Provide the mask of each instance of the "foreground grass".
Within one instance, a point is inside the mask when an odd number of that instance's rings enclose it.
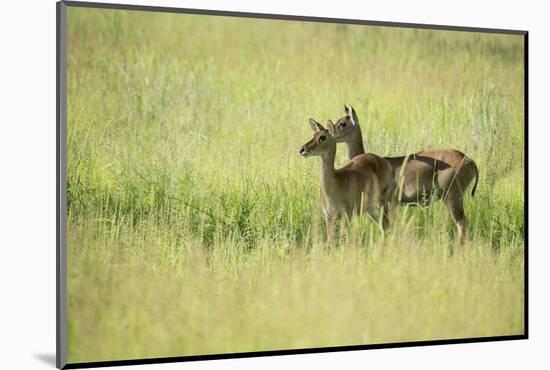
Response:
[[[253,250],[243,253],[246,245],[226,240],[216,242],[208,250],[197,240],[182,238],[151,221],[142,223],[139,228],[123,224],[116,239],[97,240],[96,224],[72,225],[69,243],[82,246],[72,248],[70,253],[69,290],[73,295],[69,309],[70,325],[69,329],[71,361],[80,361],[219,353],[380,343],[517,334],[523,332],[523,261],[522,244],[511,245],[496,254],[486,243],[476,243],[450,257],[446,245],[449,240],[410,240],[405,244],[394,233],[383,243],[378,239],[371,243],[364,240],[360,247],[354,240],[341,241],[341,245],[328,247],[317,241],[309,248],[287,243],[274,243],[269,240],[260,241]],[[399,225],[395,233],[403,231]]]
[[[103,10],[69,9],[68,110],[68,236],[69,362],[74,362],[437,339],[519,334],[523,332],[524,237],[523,198],[523,53],[521,37],[498,35],[237,19]],[[318,161],[301,159],[296,151],[311,135],[306,118],[339,118],[343,103],[352,104],[360,114],[367,150],[384,155],[398,155],[422,149],[452,147],[463,151],[477,161],[481,177],[476,197],[465,199],[472,240],[466,248],[452,251],[454,228],[442,203],[427,209],[400,208],[389,236],[382,241],[377,228],[366,219],[357,219],[335,243],[325,243],[318,197]],[[347,154],[342,146],[337,161],[344,164]]]

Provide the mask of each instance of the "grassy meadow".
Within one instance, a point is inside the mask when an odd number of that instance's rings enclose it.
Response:
[[[524,183],[523,40],[521,36],[156,13],[70,8],[68,12],[68,220],[68,362],[79,362],[425,340],[522,334],[524,326]],[[313,134],[306,120],[311,116],[322,122],[343,116],[343,104],[353,104],[361,122],[366,150],[382,155],[400,155],[424,149],[457,148],[478,162],[480,181],[475,197],[465,199],[471,241],[450,255],[456,229],[441,201],[426,209],[400,207],[390,232],[383,240],[377,226],[364,217],[355,219],[336,241],[327,243],[319,200],[319,158],[302,159],[297,151]],[[338,146],[337,167],[346,163],[347,148]]]

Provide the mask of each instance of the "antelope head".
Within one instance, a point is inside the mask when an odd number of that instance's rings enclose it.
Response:
[[[321,124],[314,120],[315,119],[310,118],[309,121],[310,125],[314,132],[313,138],[306,143],[301,147],[299,152],[302,156],[306,158],[310,156],[320,156],[328,152],[336,146],[336,141],[334,137],[331,132],[334,132],[335,128],[334,124],[329,120],[328,123],[328,129],[324,128]]]
[[[355,111],[350,105],[349,109],[345,104],[345,116],[337,120],[333,130],[331,130],[333,135],[337,142],[349,142],[356,135],[360,133],[359,120]]]

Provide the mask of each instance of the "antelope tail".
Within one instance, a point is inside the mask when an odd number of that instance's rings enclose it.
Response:
[[[475,182],[471,192],[471,195],[474,196],[478,184],[479,176],[479,172],[477,166],[473,160],[472,163],[472,164],[475,171]]]

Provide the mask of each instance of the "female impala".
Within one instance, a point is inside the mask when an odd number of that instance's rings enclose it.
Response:
[[[398,157],[385,157],[392,167],[396,182],[400,188],[399,200],[401,204],[429,205],[433,200],[442,198],[457,226],[459,243],[463,245],[466,235],[468,221],[464,213],[463,200],[463,194],[475,176],[475,182],[471,194],[474,195],[478,183],[479,175],[475,162],[458,150],[450,149],[443,150],[423,151],[411,155]],[[348,147],[348,154],[350,159],[364,153],[361,129],[357,115],[354,109],[345,106],[345,116],[338,120],[332,132],[337,142],[345,142]]]
[[[334,168],[336,149],[336,141],[332,134],[315,120],[309,119],[310,125],[315,132],[313,138],[301,147],[300,153],[303,157],[320,156],[322,161],[321,170],[321,203],[329,237],[332,236],[335,221],[339,216],[344,215],[348,217],[365,212],[376,220],[379,220],[380,211],[382,211],[382,227],[385,231],[389,224],[389,219],[388,215],[395,189],[391,166],[388,162],[373,154],[363,154],[356,157],[342,168],[338,169]],[[330,120],[328,124],[331,130],[336,129]]]

